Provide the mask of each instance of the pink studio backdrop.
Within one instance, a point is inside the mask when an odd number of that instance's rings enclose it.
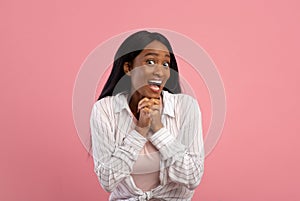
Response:
[[[93,164],[78,136],[74,125],[72,113],[72,94],[76,76],[84,60],[96,46],[113,36],[133,29],[148,28],[164,28],[184,34],[200,44],[208,53],[216,64],[225,86],[227,102],[227,112],[225,125],[220,140],[215,148],[206,159],[204,177],[196,192],[193,200],[214,201],[300,201],[300,164],[299,149],[300,133],[299,84],[300,20],[300,2],[295,0],[277,1],[233,1],[188,1],[177,3],[168,0],[158,2],[130,1],[46,1],[30,0],[26,1],[2,0],[0,6],[1,38],[0,36],[1,96],[0,179],[0,201],[7,201],[60,201],[107,200],[109,194],[102,190],[93,171]],[[204,127],[207,131],[210,116],[208,100],[200,103],[203,110]]]

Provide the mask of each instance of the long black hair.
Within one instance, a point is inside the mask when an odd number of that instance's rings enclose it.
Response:
[[[112,69],[108,79],[98,99],[99,100],[107,96],[115,95],[120,92],[130,90],[131,83],[129,76],[125,75],[124,69],[123,67],[125,62],[132,62],[148,44],[155,40],[159,41],[166,46],[170,54],[170,68],[173,69],[170,73],[170,77],[163,89],[175,94],[177,93],[181,93],[181,89],[179,81],[179,75],[177,63],[171,46],[169,42],[166,37],[159,33],[156,32],[140,31],[129,36],[120,46],[115,55]]]

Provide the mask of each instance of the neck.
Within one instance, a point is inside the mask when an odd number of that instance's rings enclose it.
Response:
[[[137,112],[137,109],[139,101],[143,98],[145,98],[137,91],[132,92],[130,94],[129,105],[130,109],[136,118],[137,120],[139,117],[139,116]]]

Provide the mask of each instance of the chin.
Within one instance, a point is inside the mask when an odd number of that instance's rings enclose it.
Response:
[[[145,93],[145,96],[149,98],[160,98],[161,93],[161,89],[159,92],[149,92]]]
[[[144,88],[139,88],[141,89],[137,90],[138,94],[139,94],[143,97],[152,98],[160,98],[161,92],[162,94],[162,89],[158,90],[160,91],[155,92],[150,89],[145,87],[146,88],[142,87]]]

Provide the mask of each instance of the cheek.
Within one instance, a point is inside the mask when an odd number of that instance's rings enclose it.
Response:
[[[148,69],[144,67],[136,67],[136,68],[132,70],[132,75],[134,75],[135,79],[141,80],[148,76],[150,73],[149,69]]]
[[[145,73],[141,70],[135,70],[132,74],[132,79],[137,80],[141,80],[145,75]]]
[[[170,70],[169,70],[164,74],[166,75],[166,79],[169,79],[170,77]]]
[[[131,76],[131,83],[136,87],[140,87],[144,85],[145,85],[145,80],[147,80],[145,74],[145,72],[143,71],[138,70],[134,72],[133,72]]]

